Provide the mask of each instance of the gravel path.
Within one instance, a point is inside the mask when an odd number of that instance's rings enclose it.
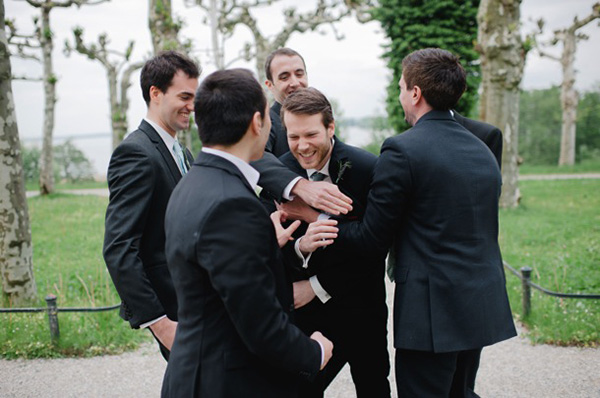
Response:
[[[0,360],[0,398],[66,398],[77,397],[102,398],[159,397],[162,378],[166,364],[153,343],[148,343],[136,351],[120,355],[78,359]],[[589,348],[559,347],[543,345],[532,346],[520,329],[517,337],[484,349],[475,391],[483,397],[502,398],[600,398],[600,348]],[[326,391],[325,398],[356,398],[347,366]],[[388,307],[393,295],[393,286],[388,282]],[[390,380],[394,391],[395,383],[392,369]],[[391,330],[391,320],[387,330]]]

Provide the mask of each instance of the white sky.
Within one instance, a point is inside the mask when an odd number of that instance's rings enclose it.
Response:
[[[111,48],[122,50],[132,38],[136,44],[132,59],[139,61],[151,51],[150,35],[147,26],[147,0],[115,0],[105,4],[66,9],[55,9],[51,15],[51,25],[55,35],[54,68],[59,80],[57,85],[58,101],[56,111],[55,136],[83,135],[110,132],[107,82],[104,69],[100,64],[74,52],[68,59],[62,52],[65,39],[71,39],[71,28],[77,25],[85,27],[85,42],[95,41],[99,33],[107,32],[111,42]],[[309,33],[293,35],[287,45],[301,53],[306,59],[310,84],[324,92],[329,98],[337,100],[344,117],[359,117],[385,113],[384,101],[387,83],[390,75],[381,56],[386,41],[377,21],[364,25],[349,19],[337,25],[339,31],[345,35],[345,40],[336,41],[329,27],[322,27],[327,34]],[[594,0],[523,0],[521,11],[524,24],[522,32],[532,31],[533,25],[528,19],[546,18],[546,32],[569,25],[575,16],[584,17],[590,13]],[[43,91],[41,82],[28,82],[14,81],[13,85],[20,135],[24,137],[42,137]],[[600,28],[595,21],[581,30],[591,38],[579,44],[576,63],[578,88],[585,90],[600,81],[599,66],[600,62]],[[560,66],[557,62],[539,58],[536,54],[529,54],[523,84],[523,88],[545,88],[560,82]],[[183,5],[183,0],[173,0],[174,13],[185,19],[186,25],[181,36],[192,39],[196,50],[208,49],[210,41],[208,29],[204,26],[202,10],[196,7],[188,8]],[[15,19],[20,31],[30,33],[32,28],[32,16],[38,11],[21,0],[5,0],[6,18]],[[131,105],[129,115],[129,128],[134,129],[146,112],[139,87],[139,74],[135,74],[129,94]],[[275,32],[282,22],[280,9],[273,7],[260,13],[259,26],[266,32]],[[41,67],[37,63],[12,58],[13,74],[41,75]],[[241,44],[251,37],[245,28],[236,28],[234,38],[226,49],[228,58],[233,58]],[[214,69],[205,53],[199,53],[204,77]],[[283,0],[287,4],[301,4],[305,6],[307,1]],[[253,68],[253,64],[237,63],[233,66]],[[554,48],[553,53],[558,54],[559,48]]]

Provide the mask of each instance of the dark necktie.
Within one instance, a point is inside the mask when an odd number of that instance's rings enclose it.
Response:
[[[310,180],[313,181],[322,181],[327,178],[327,175],[318,171],[316,171],[310,176]]]

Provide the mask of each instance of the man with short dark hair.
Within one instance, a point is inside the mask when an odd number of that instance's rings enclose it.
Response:
[[[188,150],[182,148],[177,139],[177,132],[188,128],[195,93],[198,83],[199,70],[196,64],[186,56],[173,51],[158,54],[147,62],[141,72],[140,82],[143,96],[148,108],[147,114],[137,129],[128,136],[113,152],[109,165],[107,178],[110,195],[106,216],[103,255],[113,282],[122,301],[120,316],[129,321],[132,328],[149,328],[159,343],[162,354],[167,360],[174,337],[177,322],[177,301],[165,257],[164,215],[171,192],[194,160]]]
[[[358,398],[390,398],[390,390],[388,378],[390,369],[387,345],[387,311],[384,278],[384,258],[367,250],[356,253],[328,248],[316,251],[306,260],[304,256],[319,247],[328,245],[335,236],[335,221],[329,220],[301,226],[296,232],[295,251],[287,250],[288,264],[297,263],[292,269],[297,324],[307,335],[319,329],[335,344],[335,352],[329,364],[315,382],[304,384],[300,396],[304,398],[317,398],[323,396],[324,391],[347,362],[349,365]],[[345,216],[353,221],[362,218],[377,157],[370,153],[337,140],[334,135],[335,125],[331,104],[323,94],[314,88],[299,89],[288,96],[282,105],[282,121],[286,129],[290,151],[280,158],[282,163],[301,176],[313,180],[317,179],[334,183],[345,194],[353,200],[353,210]]]
[[[363,221],[340,224],[338,237],[334,245],[340,250],[375,250],[385,253],[393,243],[396,256],[393,273],[396,286],[394,302],[394,345],[396,349],[396,381],[399,397],[477,397],[474,388],[482,348],[516,335],[506,291],[502,260],[498,242],[498,201],[501,189],[501,175],[496,159],[482,141],[458,123],[450,112],[466,88],[465,73],[457,58],[446,50],[426,49],[413,52],[403,59],[399,99],[411,129],[384,141],[374,175]]]
[[[320,332],[314,332],[310,338],[289,322],[293,304],[291,287],[287,281],[279,247],[287,242],[294,228],[282,229],[277,213],[271,219],[254,192],[260,174],[248,164],[262,156],[270,128],[270,121],[266,99],[260,85],[249,71],[241,69],[216,71],[205,79],[196,93],[195,118],[203,148],[191,169],[172,194],[165,217],[167,259],[176,289],[179,306],[179,323],[171,357],[165,374],[162,397],[204,397],[293,398],[297,396],[300,377],[313,378],[331,357],[333,345]]]

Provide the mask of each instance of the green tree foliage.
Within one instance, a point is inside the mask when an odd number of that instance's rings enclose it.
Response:
[[[590,159],[600,159],[600,83],[595,85],[593,90],[585,92],[580,98],[577,114],[576,143],[576,158],[578,162]]]
[[[393,77],[388,88],[387,109],[391,125],[398,134],[408,127],[404,121],[404,115],[398,100],[399,93],[398,84],[401,74],[401,62],[404,57],[415,50],[430,47],[439,47],[450,51],[460,57],[468,75],[468,85],[467,90],[457,106],[457,110],[464,115],[471,115],[477,98],[477,91],[480,81],[478,54],[474,47],[477,36],[477,24],[476,17],[479,4],[479,0],[379,0],[379,6],[373,10],[373,17],[380,21],[387,37],[392,41],[384,55],[388,60],[388,66],[393,72]]]
[[[521,91],[520,102],[519,131],[519,148],[520,156],[527,165],[552,165],[558,162],[560,147],[561,123],[560,87],[556,86],[548,89]],[[576,156],[577,162],[600,158],[600,84],[593,89],[580,94],[580,98],[577,111]]]
[[[556,86],[549,89],[533,90],[521,92],[520,99],[519,132],[519,155],[527,165],[557,164],[560,150],[561,120],[560,93],[560,88]]]
[[[64,143],[53,147],[54,165],[54,177],[55,181],[72,183],[87,181],[92,181],[94,178],[94,170],[92,164],[82,151],[78,148],[69,140]],[[35,182],[39,179],[40,167],[40,149],[36,147],[28,148],[23,146],[23,164],[25,179],[26,182]]]

